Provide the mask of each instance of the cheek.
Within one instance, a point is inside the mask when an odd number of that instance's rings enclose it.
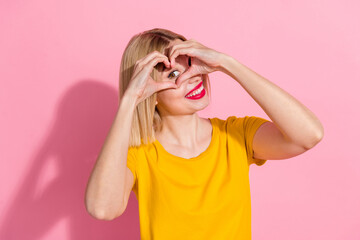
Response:
[[[180,92],[177,92],[173,90],[169,89],[170,90],[163,90],[160,94],[159,92],[157,96],[158,102],[161,102],[167,105],[170,104],[174,104],[180,100],[180,99],[184,98]]]

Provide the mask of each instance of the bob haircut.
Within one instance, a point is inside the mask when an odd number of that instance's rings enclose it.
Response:
[[[156,28],[136,34],[132,37],[126,47],[122,56],[119,77],[119,99],[121,100],[129,84],[134,71],[134,66],[136,61],[144,57],[153,51],[157,51],[165,55],[166,48],[172,40],[179,39],[184,41],[188,40],[184,36],[162,28]],[[157,91],[155,93],[141,102],[137,105],[133,115],[131,130],[130,132],[129,147],[136,147],[144,144],[153,143],[155,140],[155,130],[160,130],[162,126],[161,117],[156,107]],[[158,63],[154,68],[150,75],[156,82],[162,81],[158,77],[159,70],[162,63]],[[206,90],[209,94],[210,84],[208,74],[203,74],[202,78]]]

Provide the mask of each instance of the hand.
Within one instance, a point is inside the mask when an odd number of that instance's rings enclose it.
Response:
[[[176,88],[178,87],[175,83],[170,81],[162,82],[157,82],[152,79],[150,75],[154,68],[159,62],[163,62],[169,69],[170,63],[166,56],[157,51],[153,51],[144,57],[136,61],[133,74],[130,81],[129,85],[126,91],[136,98],[136,105],[156,92],[164,89],[171,88]]]
[[[201,44],[194,39],[190,39],[181,43],[173,45],[169,50],[168,54],[171,66],[172,67],[176,58],[180,55],[186,55],[191,57],[191,65],[188,70],[178,77],[176,83],[180,87],[182,80],[186,79],[199,74],[207,74],[216,71],[220,70],[221,62],[222,58],[224,54],[209,48]]]

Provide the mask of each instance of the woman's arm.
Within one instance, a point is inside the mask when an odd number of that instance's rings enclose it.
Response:
[[[245,66],[229,55],[223,54],[222,57],[220,69],[238,82],[260,106],[273,122],[274,123],[273,127],[262,127],[270,134],[262,133],[256,133],[259,135],[266,136],[271,140],[271,136],[266,135],[274,135],[275,131],[279,131],[277,135],[283,135],[284,141],[302,147],[306,150],[311,148],[317,144],[322,138],[324,134],[324,130],[322,125],[318,118],[307,108],[301,103],[288,93],[276,85]],[[254,137],[254,147],[256,145]],[[258,131],[261,131],[261,126]]]
[[[95,218],[103,220],[110,220],[122,214],[126,206],[124,197],[126,184],[131,184],[126,182],[126,168],[130,133],[134,111],[136,107],[135,102],[136,98],[125,94],[120,103],[116,116],[93,169],[87,185],[85,197],[85,203],[87,211]]]
[[[261,125],[258,129],[254,136],[253,143],[254,157],[262,159],[281,159],[293,157],[315,146],[322,138],[324,134],[324,130],[322,124],[312,112],[288,93],[242,64],[235,59],[228,55],[205,46],[194,39],[190,39],[181,43],[173,45],[169,50],[169,59],[172,64],[178,55],[187,55],[193,58],[190,66],[187,71],[178,77],[177,81],[177,85],[181,85],[184,80],[199,74],[208,74],[215,71],[221,71],[229,75],[239,83],[261,107],[273,122],[268,122]]]

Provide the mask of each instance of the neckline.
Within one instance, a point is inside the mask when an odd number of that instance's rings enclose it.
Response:
[[[156,138],[155,142],[154,142],[158,149],[168,157],[174,159],[184,161],[194,161],[200,159],[201,159],[207,155],[211,150],[213,147],[215,140],[215,133],[216,129],[214,125],[213,120],[210,118],[206,118],[209,119],[212,127],[212,131],[210,144],[208,146],[204,151],[197,156],[189,158],[185,158],[178,156],[172,154],[167,151],[166,150]]]

